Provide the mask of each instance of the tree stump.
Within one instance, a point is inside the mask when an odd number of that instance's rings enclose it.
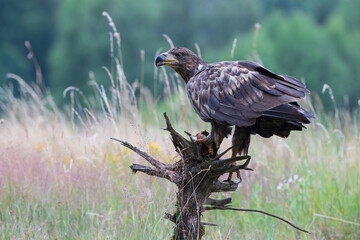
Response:
[[[219,154],[212,158],[206,145],[188,140],[174,130],[165,112],[164,114],[166,125],[166,130],[170,133],[175,150],[180,155],[180,160],[173,164],[165,164],[155,159],[145,152],[127,142],[112,138],[138,154],[150,163],[153,167],[136,164],[132,164],[130,167],[134,173],[141,172],[157,177],[164,178],[174,183],[178,188],[176,204],[176,212],[173,214],[165,213],[165,218],[171,221],[175,224],[172,240],[184,240],[201,239],[205,233],[205,225],[216,226],[216,224],[201,222],[201,216],[204,211],[217,209],[253,212],[261,213],[281,220],[301,231],[308,232],[298,227],[286,220],[260,210],[245,209],[233,208],[229,206],[232,200],[231,198],[221,199],[214,199],[210,198],[211,193],[218,192],[231,192],[237,189],[240,182],[227,181],[223,182],[218,179],[221,175],[239,170],[253,170],[247,167],[250,161],[250,156],[240,156],[232,158],[221,159],[232,147]],[[245,163],[238,165],[232,164],[245,159]]]
[[[164,178],[174,183],[178,187],[176,207],[177,207],[175,214],[166,213],[164,217],[175,223],[174,233],[172,239],[176,240],[189,239],[201,239],[205,232],[205,225],[217,225],[202,222],[201,217],[207,206],[219,208],[224,207],[231,203],[231,198],[218,200],[210,198],[211,193],[216,192],[222,192],[235,191],[240,182],[220,182],[219,177],[225,173],[233,172],[240,169],[249,170],[253,170],[247,167],[250,161],[250,156],[242,156],[225,159],[220,159],[230,148],[213,158],[211,158],[207,147],[201,143],[196,143],[186,139],[174,130],[165,112],[164,114],[166,125],[165,130],[169,131],[176,151],[180,156],[180,160],[173,164],[165,164],[155,159],[145,152],[130,144],[124,141],[113,139],[120,142],[124,146],[134,151],[150,163],[153,167],[136,164],[131,165],[130,167],[134,173],[138,172],[142,172],[152,176]],[[244,164],[235,166],[230,164],[242,160],[246,160]]]

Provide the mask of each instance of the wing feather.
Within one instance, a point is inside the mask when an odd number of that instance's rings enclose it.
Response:
[[[188,96],[196,111],[204,121],[215,121],[220,123],[242,127],[253,125],[258,117],[265,115],[270,117],[275,116],[279,119],[285,119],[288,110],[292,110],[291,106],[283,107],[278,107],[284,104],[295,102],[304,97],[308,91],[303,83],[289,76],[282,76],[274,73],[258,64],[247,61],[240,61],[236,62],[223,62],[205,65],[187,84]],[[293,115],[289,117],[288,121],[296,121],[299,113],[294,112]]]
[[[288,86],[278,82],[275,84],[276,89],[282,92],[282,94],[286,94],[297,98],[301,98],[305,96],[305,93],[301,91],[299,91],[293,88],[289,87]]]

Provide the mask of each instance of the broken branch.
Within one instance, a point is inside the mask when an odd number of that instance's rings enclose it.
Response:
[[[220,199],[221,200],[209,198],[205,201],[206,206],[207,205],[217,206],[221,206],[225,207],[224,206],[231,203],[232,202],[232,198]]]
[[[225,166],[229,164],[238,161],[247,159],[245,160],[247,161],[243,164],[238,166],[241,166],[245,168],[247,167],[250,161],[251,157],[249,156],[238,156],[236,157],[221,160],[211,161],[209,164],[214,167],[217,168],[215,167]]]
[[[172,175],[169,171],[159,168],[153,168],[137,164],[134,164],[130,166],[130,167],[135,174],[138,171],[145,173],[148,175],[155,176],[167,179],[168,180],[177,184],[177,179],[175,175],[178,173],[172,172]]]
[[[237,188],[240,182],[233,182],[231,181],[227,182],[221,182],[218,180],[214,182],[211,188],[211,192],[226,192],[235,191]]]
[[[239,170],[244,170],[253,171],[253,169],[249,168],[245,167],[247,166],[244,167],[245,163],[244,165],[238,165],[230,167],[225,166],[217,169],[218,170],[212,171],[211,176],[220,176],[224,174],[224,173],[228,173],[235,172]]]
[[[265,212],[265,211],[253,209],[236,208],[230,207],[205,207],[204,210],[230,210],[246,212],[254,212],[263,214],[280,220],[286,223],[294,228],[298,230],[306,233],[311,234],[310,232],[299,227],[289,221],[285,219],[270,213]]]
[[[160,168],[166,168],[166,164],[160,162],[155,159],[145,152],[141,150],[129,143],[125,141],[120,140],[115,138],[110,138],[113,140],[120,142],[121,144],[122,145],[130,149],[142,157],[146,160],[152,165],[155,167]]]

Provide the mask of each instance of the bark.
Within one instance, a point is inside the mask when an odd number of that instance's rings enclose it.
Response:
[[[186,240],[201,239],[205,233],[205,226],[217,226],[216,224],[203,222],[201,221],[202,213],[208,210],[229,210],[262,213],[266,215],[274,217],[283,221],[303,232],[308,232],[298,227],[286,220],[260,210],[244,209],[233,208],[228,205],[232,203],[232,198],[220,199],[213,199],[209,196],[214,192],[229,192],[234,191],[238,188],[239,182],[223,182],[218,179],[222,174],[236,171],[240,169],[245,170],[253,170],[247,167],[250,161],[250,156],[242,156],[224,159],[220,159],[232,148],[230,148],[212,158],[207,147],[202,143],[195,143],[185,138],[174,130],[165,112],[164,114],[166,125],[165,130],[170,133],[172,142],[176,152],[180,155],[180,160],[173,164],[165,164],[155,159],[145,152],[125,141],[114,139],[120,143],[138,154],[150,163],[152,167],[136,164],[132,164],[130,167],[134,173],[141,172],[153,176],[167,179],[175,184],[178,188],[175,214],[165,213],[165,218],[171,221],[175,224],[172,240]],[[233,164],[241,160],[245,160],[245,163],[238,165]]]
[[[205,233],[205,226],[216,226],[216,224],[201,222],[201,217],[206,207],[225,207],[232,202],[230,198],[219,200],[210,198],[211,193],[216,192],[223,192],[234,191],[237,189],[239,182],[222,182],[218,180],[222,174],[238,170],[239,169],[251,170],[248,166],[250,160],[250,156],[245,156],[226,159],[219,159],[224,155],[219,153],[215,158],[211,158],[207,148],[203,143],[195,143],[185,138],[174,130],[165,112],[164,114],[166,125],[165,129],[170,133],[172,142],[176,152],[180,155],[180,160],[173,164],[165,164],[155,159],[145,152],[127,142],[116,139],[113,139],[119,142],[124,146],[132,150],[141,156],[150,163],[152,167],[135,164],[131,165],[130,167],[134,173],[141,172],[149,175],[166,179],[174,183],[178,187],[176,207],[176,211],[174,214],[166,213],[165,217],[169,220],[175,223],[174,233],[172,239],[178,240],[197,239],[201,239]],[[230,163],[234,163],[241,160],[246,160],[244,164],[230,167]],[[224,153],[230,150],[229,148]]]

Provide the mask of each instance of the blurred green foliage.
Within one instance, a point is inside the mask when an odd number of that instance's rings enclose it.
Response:
[[[308,87],[315,93],[321,94],[321,89],[325,83],[333,88],[338,104],[342,106],[345,98],[349,99],[344,106],[355,107],[360,96],[360,52],[358,46],[360,42],[360,1],[356,0],[301,0],[252,0],[230,1],[209,0],[195,1],[188,0],[180,1],[140,0],[136,1],[92,0],[56,0],[10,1],[0,0],[0,80],[2,84],[7,81],[5,77],[6,73],[11,72],[18,74],[30,82],[35,76],[31,63],[26,60],[27,51],[23,44],[26,39],[30,41],[44,73],[46,83],[59,104],[64,101],[62,94],[63,90],[70,85],[78,87],[86,93],[90,90],[89,81],[89,71],[93,71],[97,80],[105,85],[109,82],[105,72],[100,66],[106,66],[111,69],[110,42],[108,21],[101,13],[106,10],[112,17],[121,35],[121,45],[125,74],[130,82],[141,79],[141,67],[140,50],[145,49],[145,86],[153,89],[154,69],[153,61],[156,53],[161,47],[164,52],[170,47],[161,34],[166,33],[177,46],[185,46],[195,51],[194,42],[200,46],[203,59],[210,61],[230,60],[230,52],[234,38],[238,38],[234,59],[246,59],[260,61],[267,67],[280,74],[292,75],[300,79],[305,79]],[[255,23],[261,24],[255,52],[253,45]],[[331,102],[327,95],[322,95],[326,109],[332,109]],[[157,92],[161,92],[162,85],[157,85]]]

